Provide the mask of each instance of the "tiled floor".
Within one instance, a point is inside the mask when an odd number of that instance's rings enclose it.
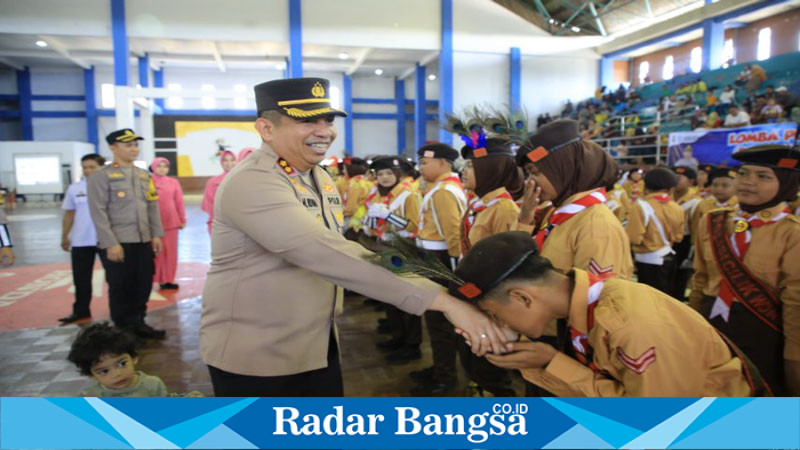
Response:
[[[75,396],[88,382],[65,359],[72,341],[79,330],[79,326],[71,326],[0,332],[0,396]],[[349,396],[404,396],[413,385],[407,373],[430,364],[430,349],[427,342],[423,343],[423,359],[399,366],[386,364],[381,354],[373,344],[387,337],[375,332],[376,320],[383,314],[362,303],[362,297],[347,297],[345,311],[338,321],[341,339],[345,392]],[[151,342],[141,350],[139,368],[145,372],[161,377],[172,393],[197,390],[211,396],[212,391],[207,370],[199,355],[199,330],[201,299],[195,298],[149,313],[148,320],[151,325],[168,330],[168,339],[163,342]],[[24,205],[12,212],[11,231],[16,243],[17,264],[44,264],[68,260],[68,254],[60,249],[60,213],[56,206],[32,207]],[[180,261],[208,261],[209,244],[204,215],[196,203],[189,199],[187,209],[188,227],[180,235]],[[519,378],[514,382],[520,393]]]

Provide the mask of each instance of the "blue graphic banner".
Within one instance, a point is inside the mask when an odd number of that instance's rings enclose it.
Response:
[[[776,123],[729,129],[700,130],[683,132],[674,132],[669,134],[668,155],[668,165],[674,165],[680,159],[684,157],[684,152],[687,148],[691,148],[694,158],[703,163],[722,165],[736,165],[736,161],[732,159],[731,155],[739,150],[757,145],[775,144],[786,145],[794,145],[798,123]]]
[[[133,398],[9,398],[0,398],[0,449],[291,449],[295,448],[408,449],[449,449],[470,448],[493,449],[796,449],[800,448],[800,398],[620,398],[598,399],[574,398]]]

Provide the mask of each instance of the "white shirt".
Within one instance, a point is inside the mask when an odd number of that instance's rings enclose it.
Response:
[[[738,114],[735,116],[729,113],[726,117],[724,124],[725,126],[729,126],[737,124],[751,125],[749,114],[747,112],[740,110]]]
[[[720,103],[725,104],[729,104],[733,102],[736,94],[735,90],[731,90],[729,91],[723,91],[719,97]]]
[[[87,181],[84,179],[69,186],[65,195],[62,206],[62,210],[75,211],[75,215],[73,225],[70,233],[71,247],[80,247],[97,246],[97,237],[95,228],[90,215],[87,193]]]

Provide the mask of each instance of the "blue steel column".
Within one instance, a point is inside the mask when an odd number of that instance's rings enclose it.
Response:
[[[513,47],[510,49],[509,70],[509,104],[512,111],[520,111],[521,107],[521,51],[519,47]]]
[[[614,59],[609,57],[601,57],[599,64],[600,68],[599,73],[600,71],[599,77],[600,76],[599,82],[600,86],[606,86],[610,91],[613,87],[614,80],[613,73],[613,67]]]
[[[112,33],[114,62],[115,86],[128,86],[129,59],[129,52],[127,32],[125,18],[125,0],[110,0],[111,4],[111,11]]]
[[[87,140],[94,145],[96,154],[98,151],[98,118],[95,87],[95,75],[94,66],[92,66],[88,69],[84,69],[84,91],[86,111],[87,131]]]
[[[444,123],[446,114],[453,112],[453,0],[441,0],[441,48],[439,62],[439,109],[438,113],[439,123]],[[439,141],[450,144],[452,141],[452,134],[441,128],[439,129]],[[423,110],[422,114],[423,116],[422,123],[425,124],[424,113],[424,95],[422,99]],[[423,69],[423,83],[424,81],[424,67]]]
[[[418,149],[425,145],[426,141],[426,95],[425,91],[426,73],[426,68],[417,63],[415,73],[415,88],[414,111],[415,156]],[[442,108],[440,104],[440,113]]]
[[[702,58],[702,70],[712,70],[720,68],[724,62],[722,54],[725,39],[724,32],[724,22],[716,22],[714,19],[710,18],[703,21]]]
[[[32,98],[30,74],[29,68],[25,66],[25,70],[17,70],[17,86],[19,98],[19,107],[22,136],[22,140],[33,140],[33,127],[32,120],[33,116],[32,109]]]
[[[302,60],[302,31],[301,8],[301,0],[289,0],[289,34],[290,48],[289,65],[287,66],[288,78],[301,78],[303,75]]]
[[[405,113],[406,109],[405,102],[405,82],[401,79],[395,79],[395,98],[397,110],[397,154],[401,155],[404,153],[406,145],[406,118]]]
[[[164,68],[162,67],[158,70],[153,71],[153,87],[158,88],[164,88],[164,80],[163,76]],[[165,109],[164,104],[164,98],[155,99],[155,103],[162,111]]]
[[[146,52],[145,55],[138,58],[139,83],[142,88],[149,87],[149,56]]]
[[[345,156],[353,156],[353,126],[352,77],[349,75],[344,75],[344,93],[343,91],[344,108],[347,115],[345,119]]]

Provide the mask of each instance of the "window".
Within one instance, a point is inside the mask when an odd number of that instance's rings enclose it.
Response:
[[[245,93],[247,89],[245,84],[235,84],[233,88],[234,88],[234,92],[239,93]]]
[[[664,80],[669,80],[673,78],[674,74],[674,59],[672,55],[668,55],[665,59],[664,66],[662,72],[662,76]]]
[[[108,108],[112,109],[115,108],[115,92],[114,85],[110,83],[101,83],[101,104],[102,108]]]
[[[771,56],[771,28],[762,28],[759,32],[758,36],[757,53],[757,59],[760,61],[767,59]]]
[[[735,63],[733,39],[726,39],[722,51],[722,59],[723,63],[722,67],[726,68]]]
[[[330,88],[330,102],[331,108],[338,109],[340,108],[340,92],[338,87],[332,86]]]
[[[691,70],[695,73],[699,73],[702,68],[702,47],[696,47],[691,50],[690,57],[690,66]]]
[[[649,62],[647,61],[642,61],[639,66],[639,74],[638,78],[640,84],[644,84],[647,77],[649,73]]]
[[[174,95],[167,98],[167,104],[168,108],[173,109],[178,109],[183,107],[183,98],[178,95]],[[182,87],[179,83],[168,83],[168,90],[178,93],[181,91]]]

